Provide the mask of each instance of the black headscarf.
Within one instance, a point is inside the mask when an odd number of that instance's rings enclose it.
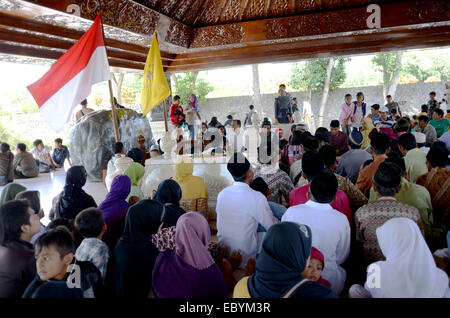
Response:
[[[164,205],[165,209],[164,215],[162,220],[163,228],[171,227],[176,225],[178,218],[183,214],[187,212],[180,207],[179,203],[182,197],[182,191],[180,186],[176,181],[171,179],[167,179],[161,183],[158,187],[157,191],[153,199],[158,202]]]
[[[125,228],[124,232],[115,249],[114,287],[116,292],[116,296],[122,297],[147,298],[151,288],[153,267],[159,252],[152,242],[152,234],[156,234],[161,223],[161,218],[163,210],[163,206],[158,202],[154,200],[141,200],[130,208],[126,217]]]
[[[90,207],[97,207],[95,200],[82,189],[87,180],[87,172],[83,166],[73,166],[66,172],[66,178],[65,185],[59,199],[55,209],[56,217],[62,217],[70,220],[75,218],[79,212]]]
[[[282,222],[271,226],[265,236],[261,252],[256,263],[256,273],[248,278],[248,290],[253,298],[279,298],[297,284],[305,278],[301,274],[305,267],[311,252],[312,236],[311,230],[308,226],[290,222]],[[293,297],[297,297],[300,293],[302,297],[333,297],[334,295],[329,288],[316,282],[307,282],[301,289],[299,293],[295,293]]]

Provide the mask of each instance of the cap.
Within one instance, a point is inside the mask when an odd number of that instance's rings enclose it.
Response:
[[[363,142],[363,137],[362,133],[354,129],[348,137],[348,141],[350,144],[354,146],[361,147],[361,146]]]
[[[159,151],[160,153],[160,150],[158,146],[159,145],[152,145],[150,149],[150,151]]]
[[[414,136],[416,140],[417,145],[418,144],[422,144],[426,142],[426,135],[424,133],[418,132],[412,132],[412,133]]]
[[[389,110],[386,106],[382,106],[382,108],[381,106],[379,111],[382,112],[389,112]]]

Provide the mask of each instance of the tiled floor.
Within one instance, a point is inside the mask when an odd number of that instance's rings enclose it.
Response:
[[[45,226],[49,222],[48,217],[53,197],[60,193],[63,189],[65,182],[65,173],[64,169],[59,169],[55,172],[46,173],[40,174],[37,178],[25,179],[18,179],[13,181],[24,186],[29,190],[39,190],[41,197],[41,205],[46,215],[42,222]],[[107,194],[107,190],[103,183],[95,182],[89,182],[82,188],[94,198],[98,205],[103,201]],[[0,185],[0,194],[3,189]]]

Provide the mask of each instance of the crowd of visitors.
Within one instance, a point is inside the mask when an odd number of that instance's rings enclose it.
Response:
[[[272,124],[267,117],[259,125],[258,161],[252,165],[248,159],[246,145],[241,139],[244,130],[240,121],[230,116],[224,126],[215,117],[203,124],[198,136],[203,149],[228,152],[227,169],[235,182],[218,193],[216,208],[208,206],[209,193],[203,179],[193,175],[194,162],[190,156],[179,156],[175,161],[173,178],[164,180],[149,198],[140,189],[146,158],[159,158],[162,154],[157,145],[147,151],[143,143],[127,152],[121,142],[114,144],[114,154],[108,164],[108,195],[98,206],[93,197],[83,190],[88,176],[84,167],[75,165],[67,169],[64,190],[54,198],[48,226],[40,222],[44,215],[38,193],[13,182],[14,178],[32,177],[62,166],[70,157],[67,149],[58,138],[53,153],[38,139],[30,153],[23,144],[17,145],[17,154],[13,156],[7,144],[1,143],[0,162],[6,185],[0,195],[0,298],[109,298],[113,297],[154,298],[313,298],[450,297],[449,282],[450,200],[449,123],[432,97],[415,119],[407,117],[390,95],[385,106],[366,105],[363,93],[357,93],[355,101],[347,94],[339,118],[311,133],[303,123],[291,126],[291,138],[284,140],[282,130],[272,131]],[[183,110],[176,95],[170,111],[171,122],[178,130],[185,122],[191,137],[195,138],[192,127],[200,117],[196,95],[190,95],[188,110]],[[283,123],[288,113],[298,111],[296,104],[288,102],[289,95],[280,86],[280,96],[275,103],[278,123]],[[251,106],[243,126],[259,124],[259,119]],[[210,212],[215,210],[217,235],[212,231]],[[72,285],[73,275],[79,275],[81,285]],[[225,126],[231,127],[233,135],[227,134]]]

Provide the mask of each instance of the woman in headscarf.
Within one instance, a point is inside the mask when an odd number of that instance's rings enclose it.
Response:
[[[193,176],[194,165],[192,159],[188,157],[178,157],[175,162],[174,167],[174,180],[178,183],[182,191],[182,196],[180,204],[183,209],[187,211],[196,211],[201,213],[208,218],[208,199],[209,197],[207,188],[204,181],[201,177]]]
[[[363,140],[361,148],[362,150],[366,150],[370,145],[370,139],[369,135],[375,127],[374,126],[371,118],[367,117],[364,117],[362,121],[362,126],[363,128],[361,132],[363,136]]]
[[[113,180],[110,191],[107,195],[105,199],[98,208],[102,211],[107,229],[103,237],[103,241],[107,244],[112,251],[123,232],[126,215],[130,206],[130,205],[126,200],[130,192],[131,186],[131,179],[125,175],[118,175]]]
[[[311,230],[308,226],[291,222],[283,222],[271,226],[267,232],[264,239],[261,252],[256,263],[256,274],[242,278],[235,287],[233,297],[236,298],[332,298],[336,297],[332,291],[327,287],[317,282],[309,281],[301,275],[308,263],[311,252],[312,236]]]
[[[153,200],[142,200],[131,207],[126,217],[125,229],[115,249],[115,253],[114,288],[116,292],[116,296],[134,298],[148,298],[151,290],[152,282],[152,270],[159,252],[152,243],[152,234],[156,234],[161,223],[163,208],[161,204]]]
[[[153,295],[157,298],[227,298],[227,291],[223,275],[208,250],[208,246],[210,239],[210,229],[207,221],[201,214],[194,212],[190,212],[181,216],[176,224],[175,245],[175,251],[167,251],[160,253],[156,261],[153,271],[153,280],[152,289]]]
[[[86,193],[82,188],[86,184],[87,178],[87,172],[83,166],[72,166],[66,173],[65,185],[57,201],[55,209],[55,217],[57,218],[61,217],[70,220],[74,220],[78,213],[87,208],[92,207],[98,207],[93,197]]]
[[[135,196],[139,198],[139,200],[140,200],[144,199],[144,195],[140,187],[140,184],[143,177],[145,173],[145,169],[141,164],[134,162],[133,162],[125,169],[124,174],[128,176],[131,180],[131,188],[130,193],[127,198],[126,201],[128,201],[130,197]]]
[[[386,259],[385,261],[379,261],[371,264],[368,268],[367,280],[365,286],[355,285],[350,289],[349,296],[355,298],[373,297],[374,298],[450,298],[449,283],[449,279],[446,273],[437,267],[431,252],[428,247],[420,230],[415,222],[407,218],[393,218],[377,229],[376,232],[379,245]]]
[[[173,180],[169,179],[164,181],[159,185],[156,193],[153,199],[163,205],[163,213],[161,221],[161,225],[158,233],[152,236],[152,241],[159,251],[172,250],[175,248],[175,236],[176,224],[180,216],[187,212],[179,205],[182,194],[179,184]]]
[[[14,200],[17,194],[21,192],[26,190],[26,187],[23,186],[17,183],[8,183],[3,189],[0,196],[0,205],[9,201]]]

